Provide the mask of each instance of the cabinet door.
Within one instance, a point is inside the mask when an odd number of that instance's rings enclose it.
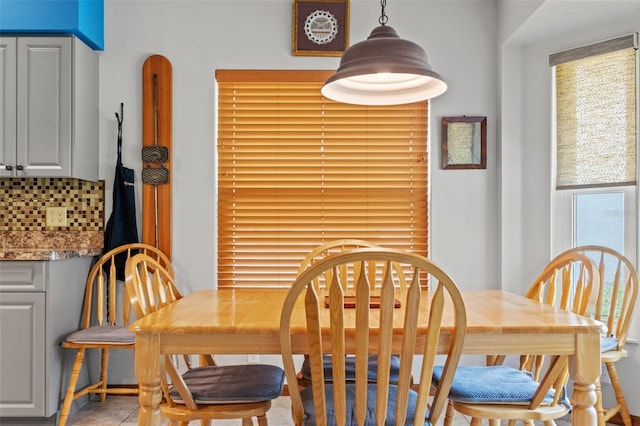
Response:
[[[71,176],[71,154],[72,136],[71,132],[72,66],[72,37],[19,37],[17,43],[18,80],[17,85],[17,176]]]
[[[0,417],[9,416],[44,416],[46,383],[45,376],[45,293],[39,293],[0,293],[0,367],[0,413]]]
[[[16,127],[16,37],[0,37],[0,134],[2,138],[0,141],[0,177],[13,176],[15,171]]]

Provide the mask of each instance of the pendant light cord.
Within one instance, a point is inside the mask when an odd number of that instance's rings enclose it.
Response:
[[[388,21],[388,18],[386,14],[385,15],[386,0],[381,0],[381,15],[379,19],[379,21],[380,25],[384,26]]]

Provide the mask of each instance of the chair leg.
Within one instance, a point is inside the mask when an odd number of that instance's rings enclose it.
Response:
[[[443,426],[453,426],[454,419],[455,415],[455,409],[451,401],[448,401],[448,402],[443,423]]]
[[[101,388],[99,396],[100,402],[104,402],[106,398],[107,390],[108,369],[109,355],[109,349],[103,348],[101,351],[101,374],[100,372]]]
[[[252,418],[243,418],[242,421],[242,426],[253,426],[253,423]]]
[[[84,359],[85,351],[84,347],[77,350],[77,351],[68,386],[60,413],[58,425],[61,426],[65,426],[69,415],[72,403],[75,398],[75,390]]]
[[[616,368],[614,363],[608,362],[605,363],[611,382],[612,387],[614,391],[616,400],[619,407],[619,412],[621,416],[624,426],[632,426],[632,422],[620,383]]]
[[[598,426],[605,426],[606,423],[604,419],[604,412],[602,396],[601,382],[599,378],[598,378],[595,384],[596,400],[595,408],[596,408]]]
[[[486,365],[488,366],[492,366],[501,365],[504,363],[505,357],[504,355],[487,355],[486,358]]]
[[[482,419],[480,418],[472,418],[470,422],[470,426],[482,426]]]
[[[258,426],[268,426],[268,423],[266,415],[260,415],[262,416],[257,416],[258,424]]]

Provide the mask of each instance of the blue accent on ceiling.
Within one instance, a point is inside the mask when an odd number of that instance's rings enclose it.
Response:
[[[94,50],[104,50],[104,0],[0,0],[0,34],[70,34],[75,35]]]

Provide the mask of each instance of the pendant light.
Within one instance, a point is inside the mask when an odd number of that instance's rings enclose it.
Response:
[[[367,40],[354,44],[346,50],[341,58],[339,67],[335,74],[326,81],[321,90],[323,96],[339,102],[363,105],[389,105],[411,103],[436,97],[445,92],[447,87],[441,76],[431,69],[425,51],[417,44],[400,38],[394,29],[386,25],[388,19],[385,13],[386,0],[381,0],[382,11],[379,20],[380,25],[373,30]]]

